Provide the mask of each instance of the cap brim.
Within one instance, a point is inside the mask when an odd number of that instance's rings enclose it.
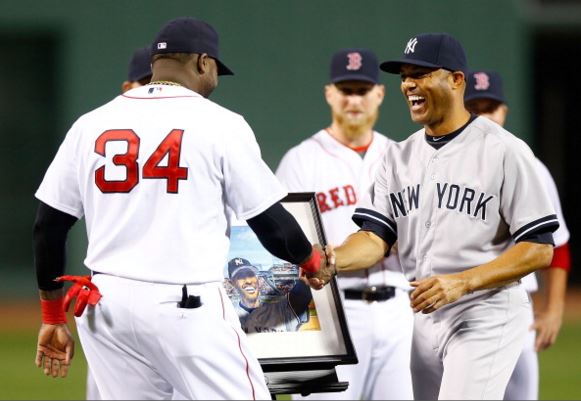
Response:
[[[483,93],[479,93],[475,92],[465,96],[464,101],[465,102],[471,101],[472,100],[483,99],[487,99],[499,102],[500,103],[506,103],[505,99],[499,96],[494,95],[494,94]]]
[[[215,58],[218,68],[218,75],[234,75],[234,72],[231,70],[224,64],[219,60]]]
[[[386,61],[380,64],[380,69],[386,72],[394,74],[399,74],[401,70],[401,66],[406,64],[432,68],[444,68],[440,65],[437,65],[432,63],[426,62],[419,60],[407,59],[403,59],[405,60],[400,60]]]
[[[331,83],[336,83],[346,81],[360,81],[367,82],[375,84],[379,83],[375,80],[369,77],[364,75],[353,74],[349,74],[347,75],[346,75],[335,77],[331,80]]]

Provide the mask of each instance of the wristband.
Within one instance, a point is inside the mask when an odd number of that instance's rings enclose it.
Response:
[[[46,300],[40,299],[41,305],[42,322],[45,324],[50,324],[54,325],[59,324],[67,324],[66,316],[63,304],[63,297],[53,300]]]
[[[321,255],[317,249],[313,247],[312,250],[311,256],[303,263],[300,266],[303,270],[310,273],[314,273],[318,271],[320,267],[321,261]]]

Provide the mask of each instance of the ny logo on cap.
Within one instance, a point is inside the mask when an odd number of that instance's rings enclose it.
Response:
[[[244,263],[241,258],[238,258],[234,259],[234,261],[235,265],[240,266],[238,265],[243,265]]]
[[[414,53],[415,51],[415,46],[416,46],[418,42],[417,38],[413,37],[415,38],[410,39],[408,42],[404,51],[404,54]]]
[[[158,43],[157,44],[157,49],[166,49],[167,47],[167,43],[165,42],[160,42]]]
[[[474,89],[477,90],[488,90],[490,86],[490,82],[488,74],[487,74],[483,72],[479,72],[474,74],[475,82]]]
[[[351,71],[355,71],[360,69],[362,65],[362,57],[360,53],[358,52],[352,52],[347,54],[348,60],[348,64],[346,67],[346,69]]]

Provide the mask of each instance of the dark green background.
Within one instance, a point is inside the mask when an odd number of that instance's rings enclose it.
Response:
[[[0,136],[2,153],[0,164],[2,178],[0,205],[0,296],[32,296],[35,292],[31,243],[31,230],[36,204],[33,194],[67,129],[77,117],[117,95],[126,76],[129,58],[134,49],[150,42],[161,25],[171,18],[186,15],[196,16],[213,24],[221,36],[221,59],[236,72],[236,76],[223,78],[212,99],[244,116],[254,129],[265,160],[274,170],[285,150],[330,123],[328,107],[323,98],[323,86],[327,81],[330,56],[341,47],[358,46],[372,48],[382,60],[399,57],[408,39],[416,33],[446,31],[461,39],[473,68],[496,69],[504,76],[506,93],[512,107],[507,128],[536,148],[538,141],[533,126],[533,64],[534,34],[547,26],[559,25],[559,18],[547,21],[535,6],[536,1],[484,0],[347,1],[341,0],[247,1],[93,1],[4,1],[0,2]],[[409,121],[409,113],[400,93],[398,76],[381,73],[388,91],[376,129],[399,141],[418,128]],[[81,271],[85,243],[84,224],[76,224],[70,239],[70,272]]]

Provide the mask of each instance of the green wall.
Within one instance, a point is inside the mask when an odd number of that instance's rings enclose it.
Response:
[[[0,39],[25,36],[46,38],[52,46],[52,57],[32,61],[24,67],[15,68],[9,48],[1,46],[11,40],[0,40],[0,50],[4,79],[14,83],[27,82],[33,73],[39,79],[50,81],[46,103],[49,125],[40,133],[46,143],[41,147],[29,146],[31,139],[17,143],[21,156],[39,161],[27,167],[35,170],[26,175],[26,184],[16,191],[4,185],[2,199],[9,195],[26,206],[26,210],[10,207],[11,226],[3,225],[1,229],[5,237],[12,237],[11,254],[18,253],[20,258],[5,258],[0,244],[0,290],[5,294],[17,292],[27,294],[34,293],[30,231],[34,214],[33,194],[47,165],[71,123],[79,116],[118,94],[121,82],[125,79],[128,60],[134,49],[151,41],[159,27],[169,19],[184,15],[196,16],[213,24],[221,35],[221,59],[237,73],[235,77],[224,77],[212,97],[217,102],[243,115],[254,129],[266,161],[274,169],[285,150],[329,124],[330,120],[322,89],[327,80],[329,58],[340,47],[359,46],[374,49],[381,60],[400,56],[407,40],[416,33],[446,31],[463,41],[471,67],[499,70],[505,78],[506,92],[512,107],[507,127],[525,140],[532,142],[528,118],[529,38],[526,24],[521,17],[517,3],[507,0],[369,0],[363,1],[325,0],[269,1],[265,0],[159,1],[55,1],[49,0],[0,2]],[[400,93],[398,77],[382,73],[387,92],[377,129],[399,141],[418,128],[409,121],[409,115]],[[73,230],[70,262],[77,270],[82,260],[84,227],[79,223]],[[34,87],[19,92],[17,84],[11,96],[24,98],[24,105],[10,115],[25,120],[31,117],[25,100],[34,94]],[[15,167],[4,162],[0,167],[4,176]],[[0,138],[13,135],[0,122]],[[43,107],[31,101],[28,108]]]

